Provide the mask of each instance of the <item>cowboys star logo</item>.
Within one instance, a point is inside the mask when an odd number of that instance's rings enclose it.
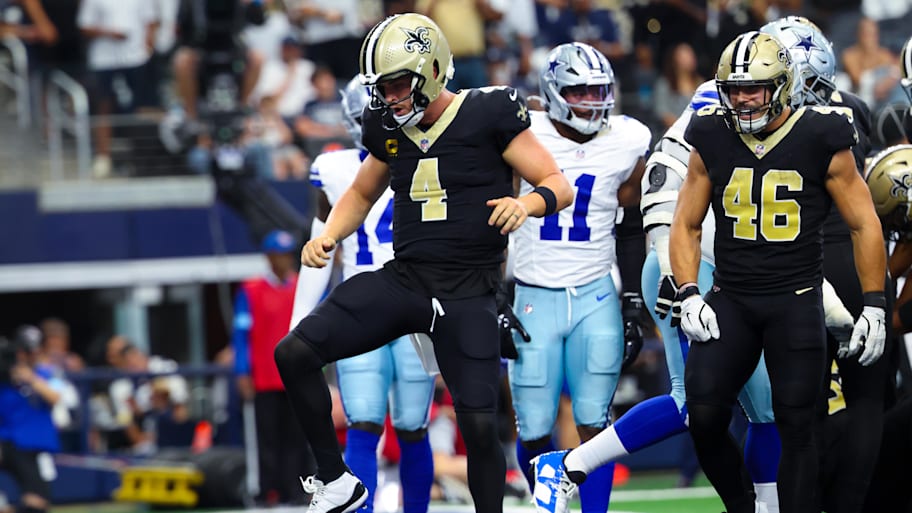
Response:
[[[406,33],[407,38],[404,44],[404,49],[409,52],[413,53],[417,51],[419,54],[430,53],[432,43],[429,36],[429,29],[426,27],[419,27],[414,30],[402,27],[402,31]]]

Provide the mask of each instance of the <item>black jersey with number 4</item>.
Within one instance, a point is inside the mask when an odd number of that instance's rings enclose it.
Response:
[[[727,127],[721,106],[709,106],[697,112],[686,129],[685,138],[702,157],[712,184],[712,206],[716,223],[714,250],[716,265],[713,281],[721,288],[741,293],[778,293],[819,285],[822,280],[822,226],[832,203],[825,184],[829,164],[834,154],[855,144],[858,138],[846,108],[822,107],[806,107],[795,110],[779,128],[763,137],[736,133]]]
[[[504,86],[464,90],[457,94],[441,116],[428,128],[418,126],[389,130],[383,127],[380,112],[366,109],[363,124],[363,143],[371,154],[389,165],[394,200],[393,239],[396,265],[406,265],[421,275],[421,287],[441,297],[463,296],[487,287],[477,283],[467,287],[472,278],[467,274],[479,269],[499,269],[508,240],[496,227],[487,225],[492,209],[486,205],[487,200],[512,195],[512,168],[501,156],[513,138],[530,126],[527,106],[516,90]]]

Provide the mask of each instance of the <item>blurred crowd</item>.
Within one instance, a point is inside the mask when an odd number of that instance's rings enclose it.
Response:
[[[700,83],[712,75],[720,49],[737,34],[789,14],[805,15],[819,25],[835,45],[839,89],[857,93],[877,116],[897,103],[906,103],[899,84],[898,54],[912,19],[912,2],[905,0],[511,0],[261,0],[265,15],[239,31],[248,65],[241,91],[247,116],[238,143],[249,150],[256,174],[272,180],[306,179],[310,160],[325,149],[349,144],[342,122],[339,88],[358,72],[358,52],[367,28],[387,14],[418,11],[436,19],[451,43],[457,71],[449,89],[508,84],[530,95],[538,94],[538,70],[550,48],[567,41],[587,42],[608,56],[617,78],[617,109],[643,121],[657,134],[672,123]],[[0,3],[0,32],[20,38],[28,46],[31,69],[41,77],[53,70],[64,71],[86,87],[92,100],[94,177],[102,178],[118,172],[111,158],[112,114],[144,115],[183,109],[190,118],[196,117],[195,93],[187,95],[182,76],[191,64],[182,57],[179,15],[182,0],[5,0]],[[184,162],[193,173],[209,172],[211,140],[201,136]],[[888,140],[895,130],[888,122],[879,135]]]

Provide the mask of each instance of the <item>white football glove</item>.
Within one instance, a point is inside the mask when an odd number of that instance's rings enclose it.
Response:
[[[715,312],[703,299],[699,294],[694,294],[681,301],[681,316],[680,327],[691,341],[702,342],[706,342],[713,338],[718,339],[720,335],[718,320]]]
[[[837,357],[843,359],[856,354],[861,346],[851,347],[851,337],[854,325],[854,320],[851,314],[845,307],[832,285],[825,279],[822,285],[822,294],[826,328],[833,336],[838,343]]]
[[[855,348],[855,352],[863,345],[865,349],[859,358],[859,363],[864,366],[872,365],[880,358],[884,350],[886,334],[885,329],[885,309],[873,306],[865,306],[853,330],[849,349]]]

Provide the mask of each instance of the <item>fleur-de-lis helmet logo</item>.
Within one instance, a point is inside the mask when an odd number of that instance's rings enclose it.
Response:
[[[407,38],[404,44],[404,49],[409,52],[413,53],[417,51],[420,54],[430,53],[432,43],[429,34],[429,28],[422,26],[413,30],[408,28],[402,27],[403,32],[405,32]]]

